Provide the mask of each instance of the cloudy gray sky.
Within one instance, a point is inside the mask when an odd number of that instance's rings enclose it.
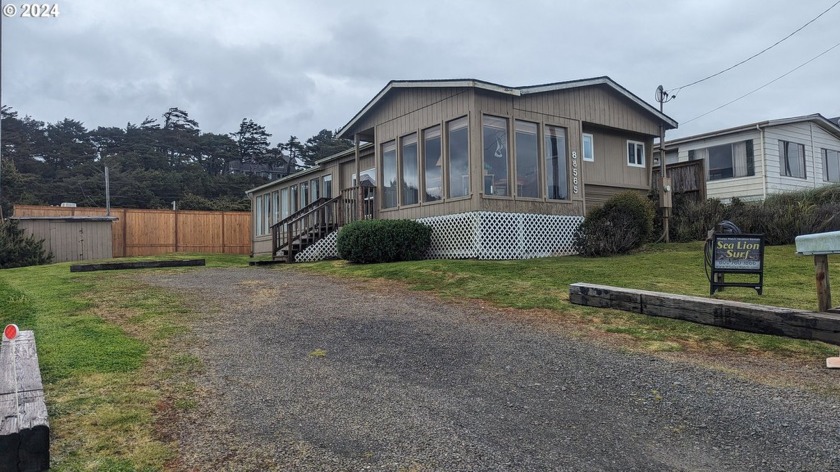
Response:
[[[422,2],[351,0],[296,1],[142,0],[60,0],[57,18],[22,18],[22,1],[1,0],[16,5],[16,14],[2,19],[2,103],[42,121],[55,122],[67,117],[82,121],[89,128],[124,125],[159,116],[172,106],[187,110],[205,132],[235,132],[242,118],[251,118],[272,133],[272,144],[296,134],[302,141],[322,129],[340,129],[391,79],[474,78],[511,86],[531,85],[606,75],[653,105],[657,84],[671,90],[724,69],[775,43],[835,4],[838,0],[698,0],[574,1],[426,0]],[[831,117],[840,115],[840,46],[743,100],[695,120],[689,120],[758,88],[840,43],[840,4],[806,28],[764,54],[720,76],[680,91],[664,110],[681,124],[669,139],[756,121],[815,113]]]

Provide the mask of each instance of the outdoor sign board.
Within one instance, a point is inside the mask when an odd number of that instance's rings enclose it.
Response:
[[[710,295],[728,286],[746,287],[754,288],[760,296],[763,290],[763,272],[764,238],[763,234],[715,234],[712,239],[712,265],[710,285]],[[725,282],[724,274],[728,273],[735,274],[749,274],[758,275],[757,283],[743,282]]]

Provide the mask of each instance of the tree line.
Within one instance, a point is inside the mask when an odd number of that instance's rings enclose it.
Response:
[[[3,105],[0,110],[0,201],[3,215],[10,216],[12,204],[57,205],[63,202],[72,202],[82,206],[105,207],[105,166],[109,173],[111,206],[128,208],[168,208],[175,200],[179,209],[222,210],[249,210],[249,202],[243,193],[248,189],[266,183],[268,179],[258,174],[230,173],[230,163],[238,161],[249,169],[256,169],[258,165],[270,166],[274,173],[289,174],[312,165],[319,159],[352,147],[352,142],[337,139],[334,132],[325,129],[303,142],[292,136],[286,141],[271,146],[266,128],[249,119],[243,119],[238,130],[227,134],[203,133],[187,112],[176,107],[170,108],[158,119],[146,117],[139,125],[129,122],[125,128],[103,127],[87,130],[82,122],[68,118],[54,123],[45,123],[23,115]]]

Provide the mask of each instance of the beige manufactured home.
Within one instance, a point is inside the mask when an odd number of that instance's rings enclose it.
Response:
[[[418,220],[433,226],[433,244],[429,257],[526,258],[571,252],[572,233],[588,211],[612,195],[628,189],[646,192],[650,187],[653,141],[662,127],[673,130],[678,124],[607,77],[525,87],[507,87],[476,80],[392,81],[353,117],[338,135],[357,143],[353,149],[320,161],[316,167],[247,191],[252,201],[254,254],[289,260],[311,260],[334,256],[335,229],[357,218],[405,218]]]

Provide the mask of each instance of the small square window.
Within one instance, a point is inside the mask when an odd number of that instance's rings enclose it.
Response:
[[[635,167],[645,167],[645,150],[644,143],[640,142],[633,141],[627,140],[627,165]]]
[[[594,139],[592,134],[585,133],[582,135],[583,151],[583,161],[594,162]]]

